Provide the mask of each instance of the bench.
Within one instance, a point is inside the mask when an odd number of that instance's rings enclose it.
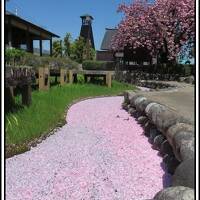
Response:
[[[111,88],[112,82],[112,77],[114,74],[114,72],[112,71],[105,71],[89,70],[83,70],[79,71],[75,70],[69,70],[69,83],[77,82],[77,75],[80,74],[84,75],[84,79],[86,83],[88,81],[88,77],[93,78],[98,77],[102,77],[104,81],[105,84],[110,88]]]

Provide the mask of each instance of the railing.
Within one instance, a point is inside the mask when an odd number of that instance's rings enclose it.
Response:
[[[86,83],[88,78],[101,77],[103,78],[105,84],[109,87],[111,87],[112,83],[112,77],[114,73],[113,71],[107,71],[85,70],[69,70],[65,68],[52,68],[48,66],[40,67],[36,69],[27,66],[19,67],[14,66],[16,67],[7,66],[5,72],[6,70],[5,79],[5,84],[6,88],[5,91],[5,95],[6,109],[10,109],[14,104],[15,100],[14,95],[15,97],[15,88],[18,88],[19,93],[22,95],[22,104],[28,106],[31,104],[31,99],[32,88],[35,84],[39,86],[39,90],[49,90],[50,86],[50,76],[60,77],[60,84],[61,86],[67,83],[76,83],[77,81],[77,75],[80,74],[84,75],[84,79]]]
[[[6,87],[17,86],[21,86],[31,84],[35,79],[35,70],[29,67],[6,67],[5,80],[5,85]]]

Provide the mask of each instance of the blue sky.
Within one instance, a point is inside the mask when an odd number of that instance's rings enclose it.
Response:
[[[7,4],[6,9],[13,12],[17,9],[18,15],[57,34],[63,38],[66,32],[70,32],[74,40],[79,36],[81,25],[81,21],[80,16],[87,13],[92,15],[94,18],[93,25],[93,31],[96,49],[100,49],[100,46],[105,32],[105,28],[114,28],[120,21],[122,17],[122,14],[116,12],[117,8],[119,4],[124,2],[129,3],[133,0],[10,0]]]

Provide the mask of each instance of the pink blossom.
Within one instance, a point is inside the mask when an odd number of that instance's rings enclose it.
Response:
[[[112,47],[114,50],[118,49],[122,49],[128,44],[132,44],[133,48],[144,46],[148,48],[151,43],[151,53],[159,52],[161,48],[168,48],[164,50],[169,52],[168,59],[172,60],[176,58],[177,54],[179,54],[182,46],[186,45],[189,38],[193,42],[195,33],[194,6],[194,0],[156,0],[154,4],[149,4],[144,0],[137,0],[128,5],[123,4],[119,6],[118,11],[123,12],[125,16],[118,26],[118,32],[113,39],[112,43]],[[149,40],[145,44],[145,40]]]

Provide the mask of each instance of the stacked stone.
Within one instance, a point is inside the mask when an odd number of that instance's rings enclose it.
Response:
[[[181,78],[179,74],[171,74],[155,73],[151,72],[153,73],[144,72],[140,70],[136,70],[132,71],[116,71],[115,74],[115,79],[119,81],[126,82],[139,85],[142,86],[144,83],[141,82],[141,80],[146,80],[163,81],[178,81],[187,83],[192,84],[196,83],[195,82],[195,79],[193,75],[192,76],[182,77]],[[162,86],[165,87],[165,85]]]
[[[194,192],[195,180],[194,171],[195,167],[194,148],[195,143],[194,134],[194,127],[193,123],[189,120],[179,115],[168,107],[152,101],[141,95],[137,93],[130,91],[126,91],[124,94],[124,101],[122,107],[130,113],[130,115],[134,116],[143,127],[145,134],[149,138],[149,142],[152,143],[154,149],[159,150],[161,155],[163,156],[163,160],[166,164],[168,172],[172,174],[172,186],[159,192],[154,198],[154,200],[168,200],[179,199],[190,200],[194,199]]]

